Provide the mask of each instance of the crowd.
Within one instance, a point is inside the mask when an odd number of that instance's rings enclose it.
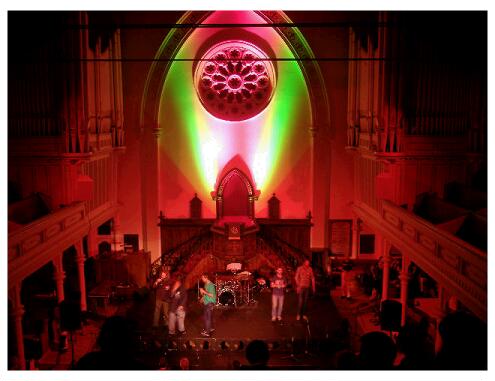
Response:
[[[332,354],[333,359],[326,363],[331,364],[330,369],[347,370],[478,370],[487,369],[487,336],[486,325],[470,314],[463,312],[456,312],[448,315],[442,320],[438,328],[441,339],[441,346],[436,353],[425,322],[406,324],[394,338],[380,331],[366,333],[360,337],[360,349],[356,352],[352,351],[348,338],[349,328],[344,319],[342,325],[333,337],[334,343]],[[116,316],[107,319],[103,325],[97,342],[99,349],[85,355],[77,362],[76,370],[144,370],[160,369],[159,364],[155,367],[144,364],[137,359],[137,346],[133,323],[124,317]],[[270,353],[267,343],[262,340],[252,340],[245,348],[245,364],[237,361],[228,368],[243,370],[269,370]],[[162,369],[190,370],[190,360],[186,355],[178,359],[177,364],[161,365]]]

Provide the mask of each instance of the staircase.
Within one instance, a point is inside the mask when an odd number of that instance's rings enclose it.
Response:
[[[183,242],[177,246],[169,250],[153,263],[150,277],[152,285],[159,276],[161,268],[167,268],[171,274],[180,273],[186,276],[186,285],[192,279],[198,278],[202,267],[201,262],[211,257],[213,250],[213,233],[209,228],[205,228],[198,234]],[[308,258],[307,254],[302,250],[292,245],[276,235],[262,229],[256,233],[256,255],[250,260],[260,260],[273,269],[280,267],[284,268],[287,278],[293,279],[295,273],[295,269]]]
[[[211,252],[212,232],[208,229],[204,229],[202,232],[194,236],[175,247],[169,250],[151,264],[151,284],[153,284],[160,274],[160,270],[163,268],[167,268],[171,274],[179,272],[187,274],[187,272],[191,271],[194,267],[204,255],[205,249],[209,248]]]
[[[294,277],[296,268],[303,263],[308,258],[306,253],[300,249],[294,246],[272,233],[268,233],[267,231],[262,229],[257,236],[257,253],[262,253],[267,261],[272,264],[274,268],[281,267],[285,269],[285,273],[288,278],[292,280]]]

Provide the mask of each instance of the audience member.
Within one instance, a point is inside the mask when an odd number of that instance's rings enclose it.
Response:
[[[76,369],[83,370],[146,370],[145,366],[135,359],[137,343],[135,335],[134,324],[126,318],[121,316],[115,316],[108,318],[103,324],[97,342],[100,350],[87,353],[77,362]]]
[[[249,365],[242,365],[240,369],[249,370],[258,370],[269,369],[267,365],[270,356],[268,346],[264,341],[260,340],[252,340],[247,346],[245,355]]]
[[[486,324],[482,322],[474,316],[464,312],[459,311],[448,315],[443,319],[439,325],[439,332],[442,343],[435,360],[435,368],[445,370],[487,370],[487,329]]]
[[[336,354],[336,366],[337,370],[359,370],[358,359],[354,352],[353,352],[349,350],[342,350]]]
[[[361,344],[359,356],[359,367],[363,370],[383,370],[392,369],[396,354],[396,348],[392,339],[384,333],[379,331],[374,331],[361,336]]]
[[[403,358],[398,366],[398,369],[409,370],[427,370],[432,368],[434,356],[434,345],[429,339],[427,330],[428,328],[428,322],[424,318],[419,324],[409,323],[402,327],[397,338],[397,343],[398,351],[403,354]]]

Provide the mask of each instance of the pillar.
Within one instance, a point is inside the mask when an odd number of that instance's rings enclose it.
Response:
[[[249,213],[251,218],[254,219],[255,217],[254,197],[255,196],[249,196]]]
[[[60,303],[65,299],[64,292],[64,285],[65,273],[63,269],[63,255],[61,252],[54,260],[53,258],[54,272],[54,279],[56,283],[57,300],[59,304]]]
[[[400,300],[402,305],[401,318],[401,326],[404,326],[406,322],[407,305],[408,285],[409,277],[408,268],[410,261],[403,253],[402,256],[402,268],[401,272],[399,276],[400,282]]]
[[[85,270],[84,266],[85,260],[83,249],[82,240],[75,244],[76,252],[76,261],[78,269],[79,291],[80,289],[81,298],[80,303],[82,312],[87,311],[86,285],[85,282]]]
[[[12,313],[11,317],[14,319],[16,340],[17,344],[17,352],[19,364],[19,368],[22,370],[26,369],[25,353],[24,346],[23,324],[22,323],[24,312],[24,308],[21,301],[21,284],[16,284],[10,292],[10,296],[12,303]]]
[[[359,245],[360,225],[360,220],[356,217],[353,218],[352,229],[352,240],[351,257],[352,259],[356,259],[358,258],[359,250]]]
[[[151,263],[159,258],[161,254],[160,245],[160,229],[158,225],[158,216],[160,208],[159,203],[159,180],[160,176],[159,171],[159,152],[158,148],[162,130],[159,125],[143,127],[140,144],[141,184],[141,205],[143,246],[144,250],[151,252]]]
[[[390,254],[390,244],[387,240],[380,236],[379,239],[381,239],[381,246],[383,261],[382,287],[382,301],[388,299],[389,284],[390,270],[391,259]]]
[[[331,162],[331,148],[332,142],[329,135],[327,126],[318,124],[316,123],[309,127],[311,160],[310,163],[310,184],[311,210],[313,217],[313,227],[311,230],[311,249],[322,251],[328,248],[328,223],[330,214]]]
[[[217,211],[217,218],[220,219],[223,217],[223,198],[222,196],[218,196],[216,197]]]

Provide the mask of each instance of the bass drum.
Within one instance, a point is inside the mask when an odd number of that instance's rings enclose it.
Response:
[[[224,306],[236,306],[236,298],[235,291],[230,288],[227,287],[220,290],[218,298],[218,304]]]

